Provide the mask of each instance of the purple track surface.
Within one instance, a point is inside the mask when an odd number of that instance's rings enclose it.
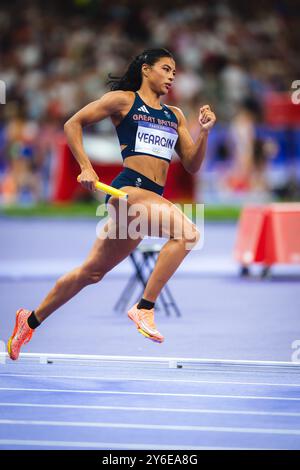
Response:
[[[108,365],[43,364],[8,361],[0,366],[0,449],[200,449],[205,448],[300,449],[300,375],[297,362],[293,368],[256,366],[198,366],[174,370],[157,364],[135,365],[128,363]],[[274,267],[272,276],[263,280],[258,277],[259,268],[255,268],[253,277],[246,279],[239,278],[239,267],[231,258],[237,229],[234,224],[206,224],[204,248],[190,254],[169,284],[183,317],[167,317],[161,308],[156,315],[156,323],[167,339],[162,345],[153,343],[138,334],[125,313],[114,313],[113,306],[134,269],[127,259],[98,284],[87,287],[49,318],[37,331],[24,352],[199,358],[264,361],[291,361],[300,347],[299,317],[300,307],[299,285],[300,268],[285,266]],[[0,326],[0,345],[4,346],[13,329],[15,311],[21,307],[32,309],[38,305],[60,275],[80,264],[85,258],[95,238],[96,222],[91,220],[2,219],[0,223],[0,292],[2,303]]]

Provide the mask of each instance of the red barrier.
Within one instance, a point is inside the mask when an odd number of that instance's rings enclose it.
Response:
[[[77,182],[77,177],[80,172],[79,166],[68,147],[63,136],[58,143],[58,148],[57,159],[53,176],[53,202],[64,202],[73,200],[87,193]],[[194,199],[195,185],[193,176],[185,171],[180,161],[174,161],[170,166],[164,196],[173,201],[190,201]],[[99,176],[102,182],[109,184],[117,174],[121,171],[122,167],[120,157],[120,164],[103,164],[92,162],[93,167]]]
[[[295,263],[300,263],[300,203],[280,203],[265,206],[255,207],[245,207],[242,212],[239,223],[237,238],[234,251],[234,258],[245,267],[255,262],[262,263],[268,266],[277,263],[282,263],[286,264]]]
[[[292,102],[291,95],[290,93],[283,93],[273,92],[268,94],[265,100],[264,105],[264,121],[268,124],[272,126],[299,126],[300,120],[300,105]]]

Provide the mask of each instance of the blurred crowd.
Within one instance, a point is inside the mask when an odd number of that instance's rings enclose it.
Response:
[[[35,201],[49,198],[48,183],[57,138],[69,116],[107,91],[107,74],[122,75],[132,57],[148,47],[166,47],[175,54],[177,66],[176,82],[166,101],[182,108],[187,115],[192,134],[196,132],[199,105],[209,103],[216,112],[219,126],[227,126],[234,144],[225,152],[232,154],[233,162],[232,172],[223,184],[235,187],[234,178],[245,178],[249,188],[257,185],[267,191],[267,184],[263,177],[264,165],[255,163],[256,147],[255,126],[263,120],[263,102],[269,92],[288,92],[294,78],[300,78],[300,66],[296,47],[299,18],[295,2],[273,1],[250,5],[232,1],[156,1],[146,2],[138,0],[73,0],[44,2],[34,1],[10,2],[3,0],[0,7],[0,79],[6,84],[6,105],[0,105],[0,193],[8,203],[18,200],[21,191],[27,191]],[[104,121],[91,130],[109,135],[113,132],[110,122]],[[273,142],[274,146],[262,155],[276,155],[276,146]]]

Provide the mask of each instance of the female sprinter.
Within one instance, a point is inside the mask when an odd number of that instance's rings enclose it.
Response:
[[[154,324],[154,304],[163,287],[176,270],[188,252],[187,241],[195,244],[200,238],[196,228],[177,207],[162,197],[170,161],[174,148],[178,154],[185,169],[192,174],[198,171],[205,156],[208,134],[217,119],[208,105],[201,107],[199,115],[199,134],[195,144],[189,133],[184,115],[179,108],[161,104],[160,97],[167,94],[175,78],[175,62],[170,52],[165,49],[148,49],[134,59],[123,77],[111,79],[111,90],[98,100],[87,105],[67,121],[64,127],[69,146],[81,169],[79,180],[83,187],[93,191],[98,178],[84,150],[82,140],[82,130],[84,126],[110,117],[118,135],[124,164],[122,171],[111,185],[128,193],[128,208],[133,204],[141,204],[147,211],[149,223],[153,214],[153,208],[163,208],[163,214],[172,221],[168,229],[164,226],[160,226],[160,235],[169,239],[161,251],[143,294],[142,299],[128,313],[129,318],[135,323],[139,332],[154,341],[161,343],[165,339]],[[35,329],[51,314],[88,285],[99,282],[106,274],[132,252],[140,242],[141,238],[98,236],[84,264],[61,277],[40,305],[33,311],[22,309],[17,311],[15,329],[8,343],[8,351],[11,359],[17,360],[22,345],[30,340]],[[174,237],[176,226],[181,224],[183,217],[185,221],[183,237]],[[118,221],[110,218],[104,228],[108,233]],[[111,196],[110,204],[117,206],[119,201]]]

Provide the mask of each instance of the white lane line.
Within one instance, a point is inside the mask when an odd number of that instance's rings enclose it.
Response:
[[[85,390],[63,389],[51,389],[23,388],[1,387],[0,391],[14,391],[35,392],[58,393],[64,393],[99,394],[123,395],[146,396],[162,396],[177,397],[181,397],[212,398],[216,399],[219,398],[238,399],[269,400],[292,401],[300,401],[300,397],[280,397],[260,396],[226,395],[204,394],[178,393],[141,392],[106,390]]]
[[[171,379],[152,378],[130,377],[110,377],[88,376],[76,376],[54,375],[23,374],[13,374],[7,373],[1,374],[0,372],[0,377],[11,377],[15,378],[18,377],[35,378],[42,379],[40,378],[63,379],[89,380],[114,381],[138,381],[155,382],[196,383],[208,384],[235,385],[271,386],[286,387],[300,387],[300,384],[278,383],[252,382],[221,381],[194,380],[184,379]]]
[[[30,440],[16,440],[0,439],[0,445],[10,446],[26,446],[49,447],[59,447],[66,448],[64,447],[83,448],[93,448],[97,449],[101,448],[108,449],[142,450],[146,449],[161,450],[266,450],[268,449],[252,448],[226,447],[198,446],[185,446],[180,444],[174,445],[149,444],[133,443],[88,442],[72,441],[71,442],[65,441],[52,441]]]
[[[257,411],[231,410],[206,409],[196,408],[174,408],[152,407],[139,407],[117,406],[91,405],[75,405],[53,404],[40,404],[22,403],[0,402],[0,407],[39,408],[62,409],[96,410],[123,411],[160,412],[185,413],[213,414],[236,415],[270,416],[291,417],[300,417],[300,412],[279,412]]]
[[[18,420],[0,419],[0,424],[6,425],[19,426],[25,425],[26,426],[38,426],[61,427],[95,428],[129,429],[142,430],[172,431],[195,432],[209,432],[232,433],[270,434],[273,435],[287,435],[300,436],[300,430],[296,429],[284,429],[262,428],[232,427],[217,426],[177,425],[144,424],[113,423],[107,422],[60,421],[38,420]]]

